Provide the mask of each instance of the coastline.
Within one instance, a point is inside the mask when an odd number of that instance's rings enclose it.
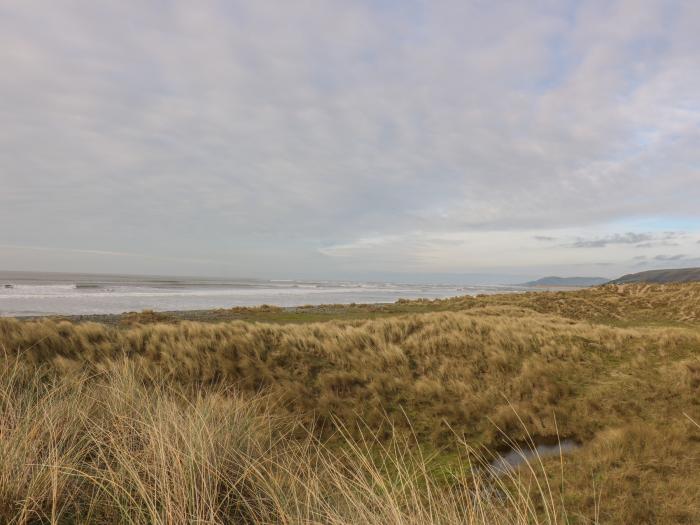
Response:
[[[516,296],[527,294],[563,293],[585,290],[587,287],[560,286],[556,287],[534,287],[495,294],[462,295],[446,298],[401,298],[393,302],[365,303],[330,303],[326,304],[293,306],[262,305],[256,306],[237,306],[226,308],[192,309],[184,310],[156,310],[128,311],[120,313],[100,314],[82,314],[14,316],[14,318],[25,321],[48,319],[63,320],[75,323],[95,322],[115,326],[129,326],[134,324],[173,323],[188,321],[214,323],[236,321],[282,323],[299,323],[320,322],[334,320],[358,320],[452,309],[454,301],[467,302],[486,298]]]
[[[95,322],[108,325],[127,326],[135,324],[176,323],[187,321],[214,323],[236,321],[286,323],[296,323],[317,322],[338,319],[364,319],[432,310],[427,305],[427,301],[409,301],[405,300],[392,303],[348,304],[332,304],[293,306],[277,306],[263,305],[255,307],[239,307],[211,309],[161,311],[145,310],[138,312],[134,311],[117,314],[49,315],[6,317],[28,322],[47,319],[77,323]]]

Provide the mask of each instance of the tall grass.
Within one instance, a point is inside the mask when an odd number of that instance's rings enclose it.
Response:
[[[308,428],[300,439],[299,421],[276,415],[270,399],[263,396],[248,397],[219,388],[191,389],[175,386],[159,377],[144,374],[127,361],[114,362],[98,375],[73,374],[57,377],[47,370],[31,369],[16,359],[5,358],[0,374],[0,522],[4,523],[328,523],[409,524],[494,523],[515,524],[564,522],[559,502],[548,489],[534,494],[515,476],[496,478],[466,455],[448,475],[435,467],[434,458],[423,454],[417,444],[398,437],[387,444],[366,427],[359,440],[340,426],[339,435],[332,447],[319,441]]]
[[[61,374],[81,369],[97,374],[112,362],[126,358],[139,368],[162,376],[176,384],[233,386],[250,394],[264,389],[276,397],[283,408],[310,424],[321,420],[321,429],[334,432],[334,417],[349,423],[359,419],[376,428],[388,416],[401,426],[405,411],[421,439],[440,445],[451,443],[454,432],[491,447],[504,446],[503,433],[521,441],[526,438],[522,425],[505,399],[511,402],[527,428],[537,436],[550,437],[556,434],[551,413],[557,411],[563,436],[588,439],[606,425],[615,424],[632,412],[650,417],[667,415],[670,407],[680,414],[696,396],[700,374],[700,333],[680,328],[626,329],[583,323],[517,309],[488,307],[469,311],[430,313],[365,321],[284,325],[238,322],[215,324],[184,322],[176,325],[158,324],[121,329],[93,323],[76,324],[47,320],[24,322],[0,318],[0,341],[11,355],[21,348],[24,363],[50,368]],[[675,399],[653,399],[641,404],[640,396],[663,385],[676,393]]]

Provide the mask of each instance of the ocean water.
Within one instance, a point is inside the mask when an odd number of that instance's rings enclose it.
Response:
[[[178,277],[19,272],[0,272],[0,316],[74,315],[111,314],[148,309],[159,311],[177,311],[262,305],[293,306],[313,304],[390,303],[402,298],[443,298],[455,296],[500,293],[514,290],[514,287],[490,286],[421,285],[364,282],[276,280],[194,278]]]

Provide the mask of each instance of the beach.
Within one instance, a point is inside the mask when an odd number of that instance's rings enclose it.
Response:
[[[13,317],[60,315],[76,316],[95,315],[110,315],[147,310],[166,312],[201,311],[265,305],[284,307],[297,307],[307,305],[342,304],[362,303],[367,304],[392,303],[400,299],[415,299],[419,298],[438,299],[466,295],[490,294],[514,291],[518,287],[500,286],[476,286],[445,284],[421,285],[396,283],[313,280],[282,280],[116,275],[22,272],[0,272],[0,316]]]

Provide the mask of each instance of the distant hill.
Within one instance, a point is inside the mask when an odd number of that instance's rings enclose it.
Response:
[[[549,276],[533,281],[523,283],[522,286],[533,287],[585,287],[594,286],[606,283],[610,280],[599,277],[563,277]]]
[[[683,269],[673,269],[653,270],[630,274],[625,275],[610,282],[612,284],[643,283],[658,283],[656,284],[687,282],[696,281],[700,281],[700,268],[687,268]]]

